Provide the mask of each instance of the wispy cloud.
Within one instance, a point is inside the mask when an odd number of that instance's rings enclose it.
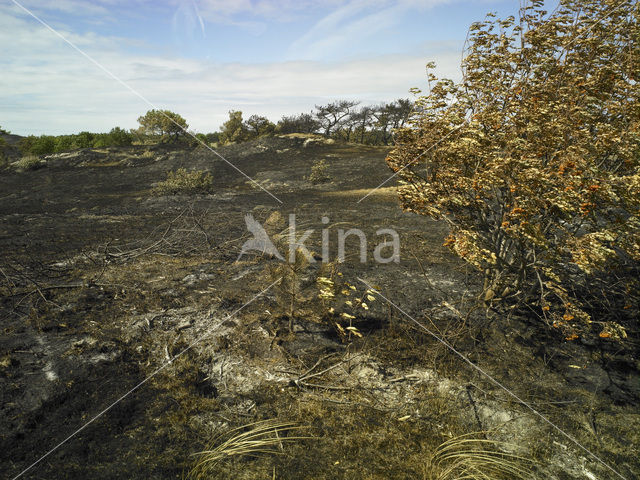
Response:
[[[373,37],[383,30],[398,25],[406,14],[413,9],[422,9],[430,8],[439,4],[450,3],[454,0],[351,0],[319,20],[308,32],[291,44],[288,54],[290,58],[305,58],[309,59],[326,58],[334,55],[337,51],[349,49],[354,43],[360,43]]]
[[[215,131],[226,119],[228,109],[241,109],[247,114],[263,114],[276,121],[283,115],[309,111],[313,105],[338,98],[350,98],[372,103],[407,96],[409,88],[424,85],[424,62],[436,59],[443,75],[458,77],[460,53],[455,45],[440,49],[436,58],[425,58],[419,53],[388,56],[365,56],[356,60],[308,61],[299,60],[253,63],[245,62],[215,62],[177,56],[147,55],[132,52],[130,45],[138,39],[73,30],[71,25],[60,25],[62,33],[159,107],[174,110],[186,117],[192,127],[199,131]],[[69,133],[84,130],[104,131],[116,125],[127,128],[136,127],[136,120],[148,107],[41,26],[8,7],[0,7],[0,45],[12,45],[0,57],[0,125],[20,134]],[[334,29],[347,25],[348,36],[361,34],[368,23],[387,10],[401,7],[379,0],[383,8],[362,17],[365,2],[348,2],[318,23]],[[201,6],[181,13],[180,22],[196,36],[206,33],[197,15],[205,16]],[[328,41],[330,46],[339,44],[309,35],[310,44]]]

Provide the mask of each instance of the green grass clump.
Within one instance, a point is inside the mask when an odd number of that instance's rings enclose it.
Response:
[[[173,171],[167,172],[167,179],[157,184],[153,191],[157,195],[195,194],[198,193],[210,193],[212,189],[213,179],[210,173],[203,171],[192,171],[190,172],[183,168]]]
[[[32,155],[28,155],[23,157],[15,163],[16,168],[21,171],[28,171],[35,170],[44,166],[44,162],[42,162],[38,156]]]

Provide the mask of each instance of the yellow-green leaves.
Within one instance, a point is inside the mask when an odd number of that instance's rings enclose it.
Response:
[[[446,244],[486,275],[486,288],[495,292],[510,291],[515,299],[557,311],[568,338],[574,338],[593,316],[631,320],[638,315],[640,292],[636,278],[640,260],[640,116],[640,46],[640,6],[632,0],[624,0],[611,9],[611,2],[587,0],[580,2],[561,1],[558,10],[549,17],[541,2],[532,2],[523,10],[521,19],[488,20],[472,25],[463,63],[464,78],[460,84],[431,78],[433,65],[429,64],[430,93],[420,98],[409,127],[398,132],[397,148],[386,158],[390,167],[400,175],[399,195],[405,209],[448,221],[453,231]],[[571,323],[561,318],[570,311]],[[612,334],[605,338],[624,338]],[[624,310],[622,303],[633,305]]]

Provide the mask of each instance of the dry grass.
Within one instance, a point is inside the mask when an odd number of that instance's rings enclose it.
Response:
[[[441,444],[433,453],[427,462],[424,480],[519,480],[533,479],[534,475],[530,468],[533,462],[525,457],[505,452],[505,450],[512,449],[512,445],[482,438],[476,433],[456,437]]]
[[[314,163],[311,168],[311,173],[307,179],[314,184],[324,183],[329,182],[332,178],[329,172],[329,166],[325,160],[319,160]]]
[[[181,194],[204,193],[210,193],[212,189],[213,178],[210,173],[203,171],[188,171],[183,168],[173,171],[167,172],[167,179],[157,184],[153,191],[157,195],[172,195]]]
[[[41,161],[38,156],[33,155],[29,155],[23,157],[15,163],[16,168],[20,171],[28,171],[35,170],[44,166],[44,162]]]
[[[208,450],[196,453],[201,458],[190,472],[187,478],[193,480],[203,480],[212,477],[217,471],[218,464],[232,457],[256,457],[262,455],[275,455],[282,454],[284,450],[284,444],[310,438],[305,436],[288,435],[302,427],[294,423],[275,420],[266,420],[252,423],[233,429],[214,440]]]
[[[325,192],[324,195],[331,197],[342,197],[346,198],[359,199],[366,195],[380,199],[384,198],[396,203],[398,202],[398,196],[396,187],[392,186],[393,187],[382,187],[374,190],[372,189],[357,189],[338,191]]]

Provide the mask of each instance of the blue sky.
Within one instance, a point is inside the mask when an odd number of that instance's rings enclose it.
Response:
[[[310,111],[315,105],[339,98],[357,99],[369,104],[410,96],[408,89],[425,85],[425,62],[436,61],[439,75],[458,79],[461,53],[469,24],[483,19],[487,12],[496,12],[501,16],[518,13],[519,0],[171,0],[16,0],[160,109],[167,108],[183,115],[196,132],[216,131],[232,109],[242,110],[246,116],[258,113],[276,121],[283,115]],[[0,126],[18,134],[63,134],[82,130],[105,131],[114,126],[137,127],[136,118],[151,107],[114,80],[9,0],[0,1]]]

